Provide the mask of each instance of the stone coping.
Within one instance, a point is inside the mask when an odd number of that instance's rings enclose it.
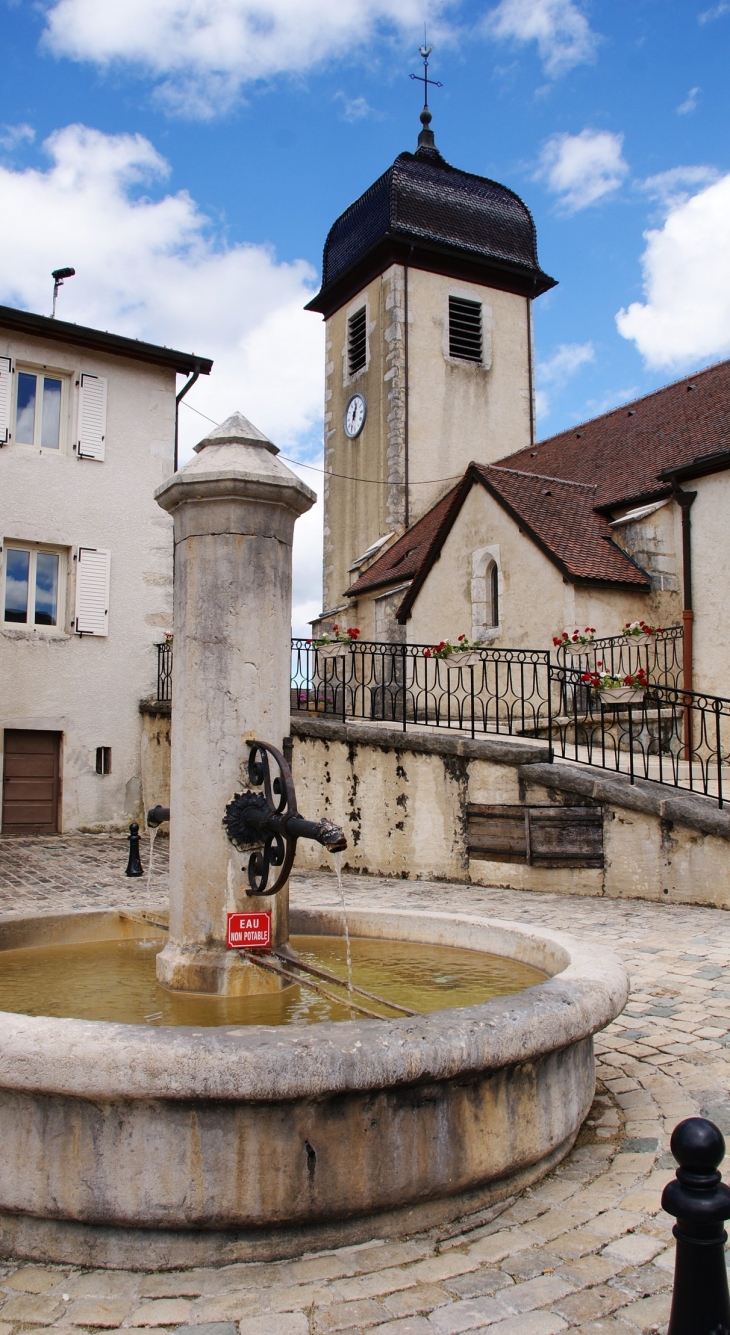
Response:
[[[554,763],[527,763],[519,767],[519,778],[528,783],[535,783],[549,789],[572,793],[592,800],[643,813],[730,841],[730,810],[718,806],[716,798],[655,781],[635,778],[633,784],[628,776],[585,764],[555,759]]]
[[[307,738],[373,747],[384,750],[410,751],[415,753],[462,757],[473,760],[484,760],[513,765],[531,764],[545,760],[549,744],[487,734],[477,739],[445,732],[410,729],[406,731],[376,723],[343,723],[335,720],[294,713],[291,717],[290,727],[292,736],[303,739]]]
[[[550,930],[468,914],[353,908],[347,912],[352,935],[449,944],[510,956],[555,975],[536,987],[472,1007],[439,1011],[405,1020],[328,1022],[312,1026],[260,1026],[214,1029],[162,1028],[0,1013],[0,1088],[92,1099],[108,1098],[196,1100],[277,1101],[431,1081],[523,1063],[577,1042],[603,1028],[622,1011],[628,996],[627,972],[609,951]],[[293,914],[293,931],[343,934],[342,916],[338,910],[313,906]],[[18,944],[21,917],[0,919],[0,945],[6,928],[13,944]],[[85,914],[73,914],[72,925],[82,940]],[[100,914],[94,914],[93,936],[99,940]],[[111,918],[120,922],[120,913],[109,912],[109,933],[113,936]],[[129,934],[128,919],[119,934]]]

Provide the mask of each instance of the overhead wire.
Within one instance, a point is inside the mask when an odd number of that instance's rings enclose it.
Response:
[[[463,472],[449,477],[405,483],[394,483],[372,479],[366,479],[339,473],[307,463],[301,460],[292,458],[280,453],[279,457],[285,462],[320,473],[324,476],[347,480],[362,484],[402,488],[423,485],[436,485],[447,482],[460,480],[463,476]],[[216,426],[220,425],[192,405],[183,400],[182,405]]]

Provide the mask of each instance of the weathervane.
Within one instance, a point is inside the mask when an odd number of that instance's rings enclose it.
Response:
[[[426,33],[424,28],[424,44],[418,48],[424,65],[424,75],[420,76],[414,73],[410,73],[410,78],[424,83],[424,106],[420,116],[423,128],[419,135],[418,142],[419,147],[435,147],[435,142],[433,133],[429,128],[432,116],[428,106],[428,86],[441,88],[443,83],[428,78],[428,62],[434,46],[426,44]]]

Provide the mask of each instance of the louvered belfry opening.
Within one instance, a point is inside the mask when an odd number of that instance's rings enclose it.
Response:
[[[351,376],[366,365],[366,343],[367,339],[366,320],[366,308],[363,307],[348,318],[348,374]]]
[[[480,302],[457,297],[449,296],[449,353],[451,357],[478,363],[482,362],[482,307]]]

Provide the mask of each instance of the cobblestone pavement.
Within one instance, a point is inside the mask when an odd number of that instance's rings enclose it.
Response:
[[[489,1331],[489,1335],[547,1335],[568,1329],[586,1335],[622,1335],[667,1329],[672,1271],[671,1220],[660,1211],[660,1191],[673,1172],[668,1136],[678,1120],[701,1111],[730,1133],[730,980],[727,974],[730,916],[717,910],[584,898],[352,876],[344,881],[348,902],[486,912],[491,916],[543,923],[604,943],[622,957],[632,976],[632,994],[625,1013],[597,1038],[598,1084],[594,1108],[572,1154],[542,1182],[510,1202],[488,1222],[471,1218],[442,1231],[325,1252],[275,1264],[243,1264],[152,1275],[6,1262],[0,1269],[0,1335],[101,1330],[197,1327],[195,1335],[449,1335]],[[50,840],[0,840],[0,910],[147,902],[146,883],[124,880],[124,839],[88,836]],[[295,902],[338,903],[332,876],[296,876],[291,887]],[[159,844],[151,898],[158,902],[165,890],[165,844]]]

